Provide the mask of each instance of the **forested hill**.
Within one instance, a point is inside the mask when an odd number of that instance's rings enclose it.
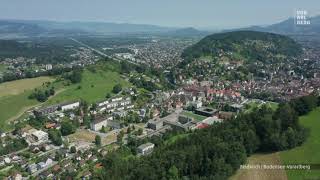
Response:
[[[288,37],[281,35],[271,33],[252,31],[236,31],[232,32],[221,33],[210,35],[204,38],[197,43],[185,49],[181,56],[185,59],[185,64],[195,59],[203,57],[209,57],[215,59],[220,59],[234,61],[260,61],[277,60],[285,58],[289,58],[299,56],[302,52],[301,46],[292,39]]]

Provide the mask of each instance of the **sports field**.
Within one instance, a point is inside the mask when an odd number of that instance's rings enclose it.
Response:
[[[194,118],[194,120],[199,121],[201,121],[207,118],[207,117],[200,115],[192,113],[194,112],[187,111],[183,111],[182,114],[189,117]]]

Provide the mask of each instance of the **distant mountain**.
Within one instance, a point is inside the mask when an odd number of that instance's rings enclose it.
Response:
[[[26,20],[0,20],[0,37],[12,37],[16,36],[16,37],[53,36],[79,35],[80,34],[115,34],[130,33],[128,34],[137,33],[164,33],[175,30],[178,28],[173,28],[150,25],[138,24],[116,23],[94,22],[62,22],[48,21]]]
[[[201,31],[191,27],[187,27],[189,28],[183,28],[168,32],[168,34],[175,36],[204,36],[209,35],[209,32],[205,31]]]
[[[46,31],[45,29],[35,24],[24,23],[20,22],[15,22],[3,20],[1,20],[0,23],[0,35],[5,36],[9,36],[7,37],[14,36],[33,36],[37,35]]]
[[[317,16],[310,18],[311,25],[296,25],[295,22],[294,18],[290,18],[279,23],[278,23],[264,27],[254,26],[246,28],[240,29],[243,30],[250,30],[259,31],[270,32],[280,34],[288,34],[286,35],[294,34],[309,35],[316,34],[320,34],[320,16]]]
[[[270,61],[272,60],[277,61],[283,59],[287,57],[293,57],[297,56],[301,54],[302,50],[301,46],[292,39],[286,36],[282,35],[264,32],[248,31],[236,31],[232,32],[219,33],[207,36],[201,40],[197,43],[187,48],[183,51],[182,56],[185,60],[184,64],[188,63],[194,60],[203,58],[215,60],[220,61],[230,61],[253,62],[257,61],[264,62]]]

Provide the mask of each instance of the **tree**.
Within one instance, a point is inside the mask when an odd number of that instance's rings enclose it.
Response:
[[[143,131],[142,127],[141,129],[140,127],[137,132],[137,135],[142,135]]]
[[[173,165],[173,167],[172,165],[168,171],[168,179],[171,180],[179,180],[180,179],[179,176],[179,172],[177,168],[175,168],[177,167]]]
[[[75,132],[75,128],[73,124],[72,123],[68,121],[63,121],[65,122],[62,122],[61,128],[61,132],[63,136],[66,136],[74,133]]]
[[[82,78],[82,74],[81,70],[74,70],[68,77],[68,78],[71,82],[75,84],[76,83],[77,83],[81,82]]]
[[[112,92],[115,94],[119,93],[122,89],[122,88],[121,84],[116,84],[113,88]]]
[[[86,115],[85,115],[83,119],[83,124],[85,127],[89,129],[90,128],[91,118],[90,116]]]
[[[101,136],[97,135],[95,137],[95,144],[98,146],[102,145],[101,144]]]
[[[124,132],[121,130],[117,136],[117,141],[120,145],[122,142],[122,140],[124,136]]]
[[[71,154],[72,153],[76,153],[76,147],[74,146],[73,145],[70,149]]]
[[[50,129],[48,133],[49,137],[49,138],[52,142],[53,144],[57,146],[61,146],[63,142],[61,135],[61,132],[58,130],[54,129]]]

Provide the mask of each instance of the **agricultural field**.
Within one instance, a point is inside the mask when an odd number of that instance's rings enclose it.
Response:
[[[54,79],[50,77],[47,77],[43,76],[45,77],[41,77],[26,79],[18,80],[9,82],[1,83],[0,86],[0,97],[11,95],[17,95],[24,92],[29,90],[33,90],[35,88],[40,87],[43,83],[47,82],[51,82],[55,80]]]
[[[187,111],[183,111],[182,114],[189,117],[194,118],[194,120],[199,121],[201,121],[207,118],[207,117],[200,115],[192,113],[194,112]]]
[[[83,75],[82,81],[78,84],[74,84],[67,87],[64,91],[47,101],[46,104],[54,104],[63,102],[68,101],[82,99],[87,101],[91,103],[102,100],[106,97],[107,93],[111,93],[113,86],[119,83],[124,87],[131,85],[127,81],[123,80],[117,72],[105,71],[99,71],[93,72],[86,70],[84,70]]]
[[[283,164],[319,164],[320,160],[320,130],[319,132],[320,126],[320,108],[318,108],[305,116],[300,117],[300,123],[305,127],[310,129],[310,134],[308,138],[305,143],[301,146],[290,150],[281,152],[280,155]],[[316,169],[314,170],[287,170],[286,172],[289,180],[313,179],[320,179],[320,169]]]

